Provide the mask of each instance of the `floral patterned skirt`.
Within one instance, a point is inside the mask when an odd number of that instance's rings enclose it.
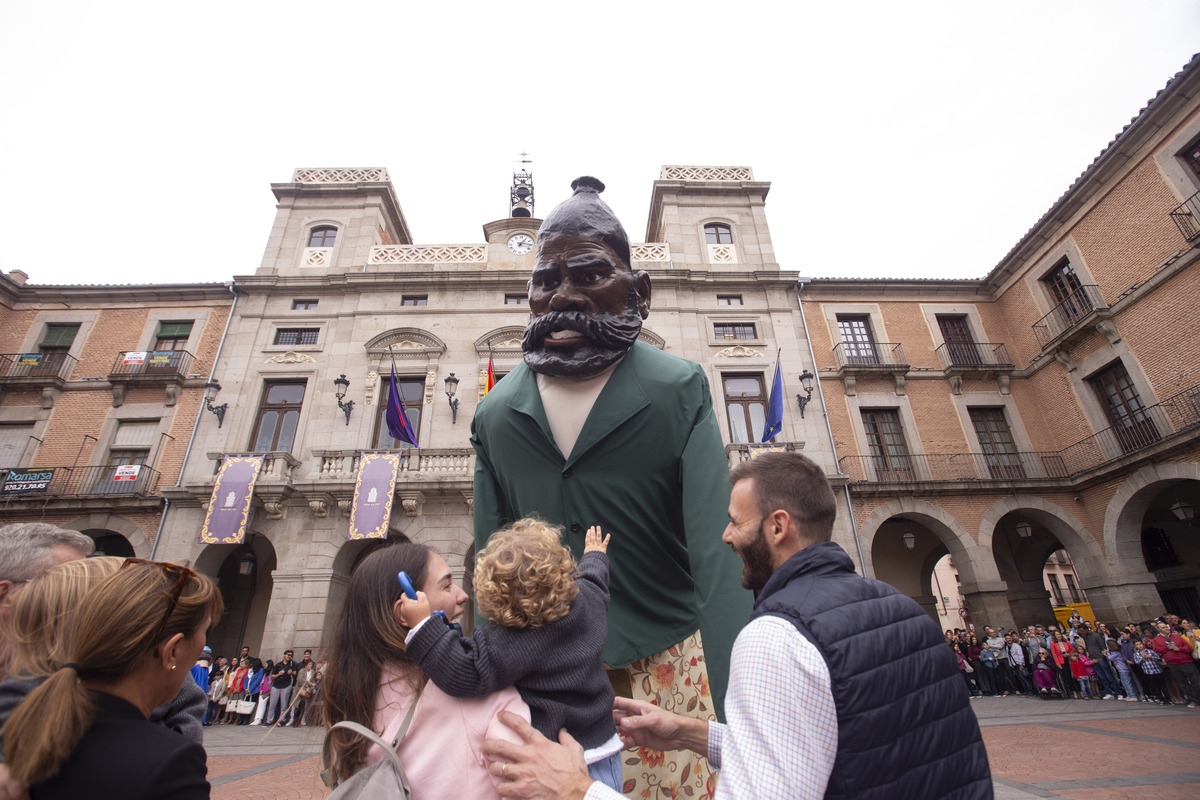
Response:
[[[700,632],[665,650],[634,662],[624,669],[609,670],[618,694],[649,702],[669,711],[708,720],[715,720]],[[623,752],[623,794],[635,798],[690,798],[706,800],[715,793],[717,777],[705,758],[687,750],[665,752],[642,747]]]

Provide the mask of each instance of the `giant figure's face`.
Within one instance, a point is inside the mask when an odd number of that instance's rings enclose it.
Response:
[[[522,346],[526,363],[536,372],[554,376],[581,377],[596,374],[617,361],[636,342],[642,320],[649,312],[650,282],[646,272],[634,273],[615,251],[599,239],[569,235],[559,235],[539,241],[534,272],[528,286],[529,304],[532,318],[524,333]]]

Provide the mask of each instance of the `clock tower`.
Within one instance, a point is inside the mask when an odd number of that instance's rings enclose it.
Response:
[[[536,236],[541,220],[534,218],[534,189],[532,175],[526,167],[530,162],[522,152],[522,170],[514,173],[510,193],[510,217],[483,225],[483,230],[489,246],[489,266],[528,270],[532,269],[533,254],[536,247]]]

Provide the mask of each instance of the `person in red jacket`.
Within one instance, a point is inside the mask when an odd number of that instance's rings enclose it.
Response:
[[[1159,622],[1155,624],[1160,634],[1152,640],[1152,647],[1162,658],[1164,663],[1174,676],[1189,708],[1196,708],[1200,701],[1200,675],[1192,659],[1192,646],[1182,634],[1174,630],[1165,622]]]

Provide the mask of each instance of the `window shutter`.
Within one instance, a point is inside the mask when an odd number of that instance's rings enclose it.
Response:
[[[190,336],[194,322],[192,321],[185,321],[181,322],[161,322],[158,334],[158,338],[186,338]]]
[[[120,422],[111,447],[152,447],[155,441],[159,425],[159,420],[152,421],[126,422]]]
[[[56,325],[52,324],[47,326],[47,330],[46,335],[41,344],[41,347],[69,348],[72,344],[79,330],[79,324],[69,325]]]
[[[0,467],[13,467],[24,466],[21,461],[28,443],[29,437],[33,434],[34,424],[25,425],[6,425],[0,426]]]

